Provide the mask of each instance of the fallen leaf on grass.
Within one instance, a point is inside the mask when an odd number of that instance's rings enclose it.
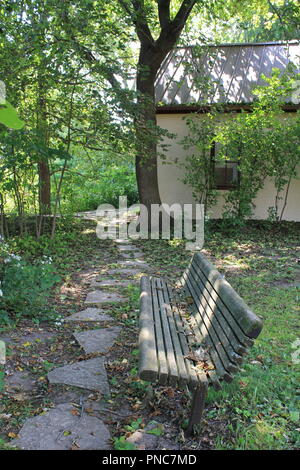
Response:
[[[13,401],[14,400],[21,402],[27,400],[27,396],[23,393],[21,393],[13,395],[12,399],[13,397]]]
[[[91,408],[85,408],[84,412],[85,411],[87,413],[94,413],[94,410]]]
[[[185,303],[186,301],[187,305],[192,305],[194,303],[194,299],[190,296],[189,296],[185,298]]]
[[[167,397],[174,398],[175,394],[175,391],[171,388],[169,388],[165,390],[165,393],[169,396]]]
[[[194,366],[192,368],[197,371],[198,370],[206,371],[215,370],[215,368],[213,364],[212,363],[204,362],[199,362]]]
[[[158,410],[155,410],[149,415],[150,417],[154,417],[162,414],[161,410],[157,409]]]
[[[246,388],[248,385],[248,384],[242,381],[239,381],[239,384],[242,389]]]

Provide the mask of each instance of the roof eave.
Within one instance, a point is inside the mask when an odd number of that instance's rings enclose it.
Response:
[[[156,105],[156,114],[183,114],[196,112],[197,113],[206,113],[210,112],[213,107],[215,109],[219,107],[221,112],[227,113],[230,112],[238,112],[243,110],[250,111],[253,103],[224,103],[222,104],[205,104],[194,104],[160,105]],[[289,103],[282,105],[282,110],[285,112],[297,112],[300,108],[300,104]]]

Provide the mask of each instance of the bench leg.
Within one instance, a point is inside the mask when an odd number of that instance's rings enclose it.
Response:
[[[195,389],[193,395],[191,412],[187,429],[185,433],[186,437],[191,435],[193,431],[193,427],[195,424],[199,424],[201,421],[202,416],[204,408],[206,395],[207,393],[207,384],[202,382],[200,386]]]

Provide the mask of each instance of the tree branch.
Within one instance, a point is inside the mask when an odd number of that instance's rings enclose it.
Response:
[[[146,15],[144,8],[144,0],[131,0],[131,2],[133,9],[130,8],[127,0],[118,0],[119,3],[124,10],[129,16],[135,27],[137,35],[141,43],[146,43],[154,45],[154,40],[151,33],[149,26],[147,22]]]
[[[71,26],[71,22],[68,13],[67,9],[63,11],[62,19],[63,23],[64,23],[70,27],[69,35],[70,39],[69,41],[73,44],[83,58],[88,62],[97,65],[99,70],[101,67],[101,72],[105,79],[109,82],[112,87],[118,87],[119,84],[110,68],[109,67],[100,65],[99,62],[92,51],[82,44],[79,41],[72,31]]]
[[[166,42],[173,47],[180,35],[182,30],[183,29],[190,14],[197,0],[183,0],[181,6],[178,11],[174,19],[165,24],[165,26],[161,29],[161,33],[156,43],[159,48],[163,46]]]
[[[163,29],[169,26],[170,22],[170,1],[172,0],[157,0],[158,6],[158,12],[160,24],[161,28]]]
[[[172,34],[176,33],[179,29],[179,33],[180,33],[186,22],[197,0],[183,0],[183,1],[180,8],[177,13],[174,19],[171,23],[171,26]]]
[[[154,39],[152,35],[148,24],[145,10],[144,5],[144,0],[131,0],[134,10],[133,14],[132,19],[135,25],[137,35],[141,43],[144,44],[154,45],[155,43]]]

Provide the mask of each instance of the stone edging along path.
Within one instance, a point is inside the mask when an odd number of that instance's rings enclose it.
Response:
[[[126,240],[116,240],[119,251],[120,259],[117,264],[117,268],[109,269],[106,273],[114,278],[95,280],[90,284],[90,288],[85,301],[86,309],[71,315],[64,320],[70,324],[80,322],[86,322],[91,328],[80,333],[74,333],[74,337],[84,350],[85,354],[100,353],[104,355],[55,368],[46,375],[50,384],[63,384],[73,386],[86,393],[96,391],[107,397],[111,394],[105,364],[106,360],[105,353],[111,346],[117,338],[122,328],[118,326],[93,329],[93,322],[114,322],[114,319],[101,308],[105,303],[116,302],[126,302],[127,298],[117,293],[105,290],[110,287],[123,288],[132,283],[133,279],[127,279],[139,273],[149,271],[150,267],[141,259],[142,255],[141,251]],[[74,407],[71,402],[61,403],[40,415],[27,419],[20,431],[17,438],[11,441],[10,445],[26,450],[69,450],[73,449],[90,450],[111,449],[111,436],[108,428],[101,418],[92,416],[85,412],[86,405],[90,406],[89,401],[84,401],[79,412],[73,413]]]

